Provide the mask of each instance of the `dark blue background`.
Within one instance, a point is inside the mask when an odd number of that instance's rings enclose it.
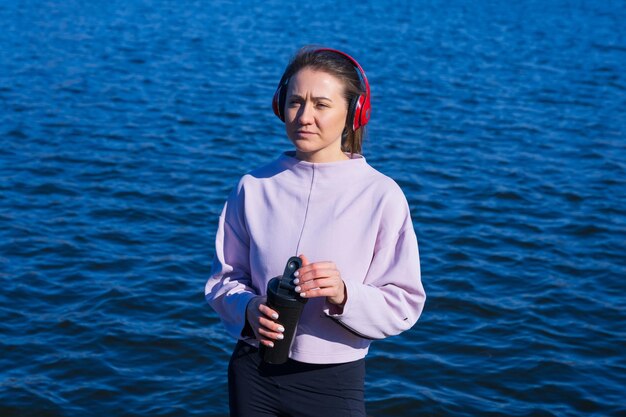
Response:
[[[626,381],[624,290],[626,274],[626,4],[622,1],[364,1],[353,3],[324,0],[297,5],[288,2],[112,1],[0,1],[0,416],[171,416],[227,414],[226,365],[233,344],[202,297],[209,272],[218,217],[226,196],[241,175],[291,148],[279,120],[270,112],[271,95],[290,56],[303,44],[314,43],[345,50],[360,61],[371,82],[373,114],[363,152],[371,165],[397,180],[407,195],[420,245],[423,279],[429,298],[422,318],[410,332],[373,344],[367,363],[368,413],[374,416],[492,416],[626,415],[623,393]]]

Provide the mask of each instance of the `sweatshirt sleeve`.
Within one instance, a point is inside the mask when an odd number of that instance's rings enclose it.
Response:
[[[381,339],[398,334],[412,327],[420,316],[424,306],[426,296],[421,280],[420,263],[417,238],[413,228],[407,201],[400,190],[393,201],[383,213],[383,219],[370,266],[364,279],[352,279],[344,277],[347,295],[347,299],[342,311],[335,306],[326,303],[325,313],[351,331],[362,337],[370,339]]]
[[[215,241],[215,253],[210,276],[205,287],[205,299],[216,312],[220,318],[228,333],[235,338],[242,338],[242,334],[246,321],[246,309],[248,302],[257,294],[251,284],[249,257],[250,240],[247,231],[243,214],[243,205],[244,193],[241,183],[230,195],[224,206],[220,216]]]

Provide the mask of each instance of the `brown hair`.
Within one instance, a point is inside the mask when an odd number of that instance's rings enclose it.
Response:
[[[344,96],[349,106],[352,101],[357,97],[366,93],[365,88],[360,77],[359,71],[349,59],[335,52],[326,50],[318,51],[322,47],[310,45],[302,48],[296,53],[287,66],[283,74],[279,85],[283,85],[286,82],[301,69],[308,68],[325,72],[338,78],[344,86]],[[350,152],[352,158],[353,153],[362,154],[362,144],[365,134],[366,127],[362,126],[354,131],[352,129],[352,118],[355,116],[349,111],[344,130],[342,134],[341,149],[344,152]],[[280,110],[284,113],[284,108]]]

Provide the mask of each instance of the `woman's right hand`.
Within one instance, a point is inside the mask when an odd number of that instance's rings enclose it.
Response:
[[[248,322],[253,330],[256,339],[261,343],[267,347],[274,347],[274,340],[283,340],[284,327],[276,322],[279,317],[277,312],[266,305],[267,296],[256,296],[248,303],[246,311],[246,318]]]

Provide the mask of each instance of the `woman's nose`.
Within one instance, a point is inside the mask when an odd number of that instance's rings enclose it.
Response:
[[[303,124],[309,124],[313,122],[313,107],[311,104],[305,103],[300,107],[299,117],[298,118],[300,123]]]

